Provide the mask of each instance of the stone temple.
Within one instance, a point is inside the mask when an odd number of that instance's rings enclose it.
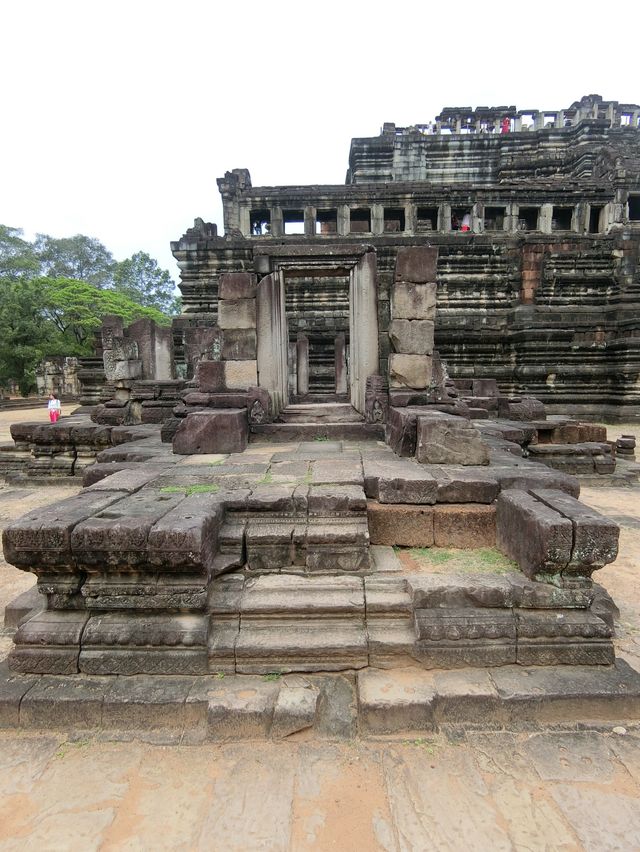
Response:
[[[0,447],[0,472],[10,481],[83,480],[81,494],[25,516],[4,529],[6,561],[37,576],[38,599],[25,607],[9,660],[14,684],[32,675],[99,676],[105,702],[119,675],[186,675],[184,700],[206,683],[210,715],[219,676],[304,673],[303,727],[315,724],[327,672],[348,672],[365,729],[389,730],[382,697],[393,671],[473,670],[479,679],[499,671],[570,669],[640,693],[640,678],[614,656],[613,638],[615,605],[592,575],[617,557],[619,527],[579,501],[580,482],[635,478],[633,437],[607,442],[606,430],[589,420],[637,417],[639,397],[640,105],[607,102],[592,94],[558,113],[509,107],[445,109],[432,124],[401,128],[386,123],[378,137],[353,139],[345,185],[253,187],[247,169],[233,169],[218,181],[224,208],[224,235],[200,218],[172,247],[182,275],[183,313],[168,331],[143,320],[125,329],[118,317],[106,318],[93,358],[80,362],[81,407],[54,425],[19,423],[12,427],[13,444]],[[407,549],[496,548],[514,562],[511,571],[446,572],[406,559]],[[284,695],[274,692],[275,720]]]

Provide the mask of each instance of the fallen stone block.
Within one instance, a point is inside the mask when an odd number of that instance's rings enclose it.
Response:
[[[619,526],[613,521],[563,492],[550,489],[534,489],[531,493],[536,498],[569,520],[573,527],[573,541],[570,560],[565,571],[569,573],[584,576],[591,576],[592,572],[616,560],[618,554]]]
[[[479,432],[466,420],[449,416],[438,412],[420,415],[417,419],[417,436],[416,457],[419,463],[432,464],[489,465],[489,450],[482,440]]]
[[[223,409],[189,414],[177,428],[173,441],[173,453],[184,455],[218,453],[239,453],[246,449],[248,442],[248,426],[246,409]]]
[[[543,580],[553,578],[559,579],[570,562],[573,539],[573,530],[571,521],[524,491],[513,489],[506,491],[502,491],[496,503],[496,536],[498,549],[516,561],[523,572],[530,578]]]

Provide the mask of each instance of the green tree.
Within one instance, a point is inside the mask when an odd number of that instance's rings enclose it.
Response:
[[[134,301],[146,306],[155,308],[168,314],[175,314],[176,287],[169,272],[160,268],[156,260],[152,258],[145,252],[139,251],[126,260],[115,263],[113,270],[113,282],[115,290],[125,295]]]
[[[99,240],[80,234],[66,238],[57,238],[44,234],[37,234],[34,245],[35,250],[40,262],[40,274],[52,278],[65,278],[83,281],[100,288],[107,288],[113,285],[113,276],[114,260],[112,255]]]
[[[100,290],[85,282],[64,278],[41,278],[36,281],[42,292],[42,306],[43,314],[56,330],[59,335],[58,344],[64,347],[64,354],[90,354],[94,331],[100,328],[103,316],[113,314],[120,316],[126,325],[139,318],[146,317],[160,324],[169,324],[170,318],[154,308],[141,305],[122,293],[112,290]]]
[[[56,348],[56,333],[44,314],[43,292],[36,281],[22,280],[12,281],[6,280],[0,281],[0,386],[6,386],[12,382],[17,382],[22,394],[26,395],[35,388],[35,368],[44,356]]]
[[[15,280],[19,278],[33,277],[39,274],[40,264],[33,244],[23,239],[23,230],[3,225],[0,225],[0,280]]]

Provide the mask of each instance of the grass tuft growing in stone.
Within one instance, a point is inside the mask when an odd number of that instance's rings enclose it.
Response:
[[[194,494],[211,493],[216,493],[220,490],[220,486],[216,484],[195,484],[188,486],[165,486],[159,490],[163,493],[183,493],[187,496],[190,496]]]
[[[437,573],[443,572],[458,572],[504,574],[519,570],[517,563],[509,559],[494,548],[481,548],[470,550],[433,547],[435,548],[412,548],[407,551],[417,564],[425,568],[433,570]]]

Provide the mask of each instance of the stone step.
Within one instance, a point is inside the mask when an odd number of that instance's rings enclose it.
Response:
[[[328,440],[378,441],[384,440],[384,426],[379,424],[370,424],[362,422],[352,423],[338,423],[324,422],[322,423],[276,423],[251,425],[250,431],[253,436],[274,443],[285,443],[299,441]]]
[[[279,420],[286,423],[363,423],[365,418],[348,403],[329,403],[317,404],[301,403],[287,406],[279,415]]]
[[[363,615],[365,610],[364,587],[362,579],[358,577],[337,577],[332,576],[314,577],[281,574],[279,575],[267,575],[249,580],[245,586],[240,606],[243,624],[252,617],[298,618],[304,615]]]
[[[312,618],[305,616],[295,620],[283,618],[255,619],[241,619],[241,626],[235,646],[236,672],[241,673],[265,674],[273,672],[324,672],[363,668],[368,665],[368,649],[367,634],[363,616],[344,618]]]

